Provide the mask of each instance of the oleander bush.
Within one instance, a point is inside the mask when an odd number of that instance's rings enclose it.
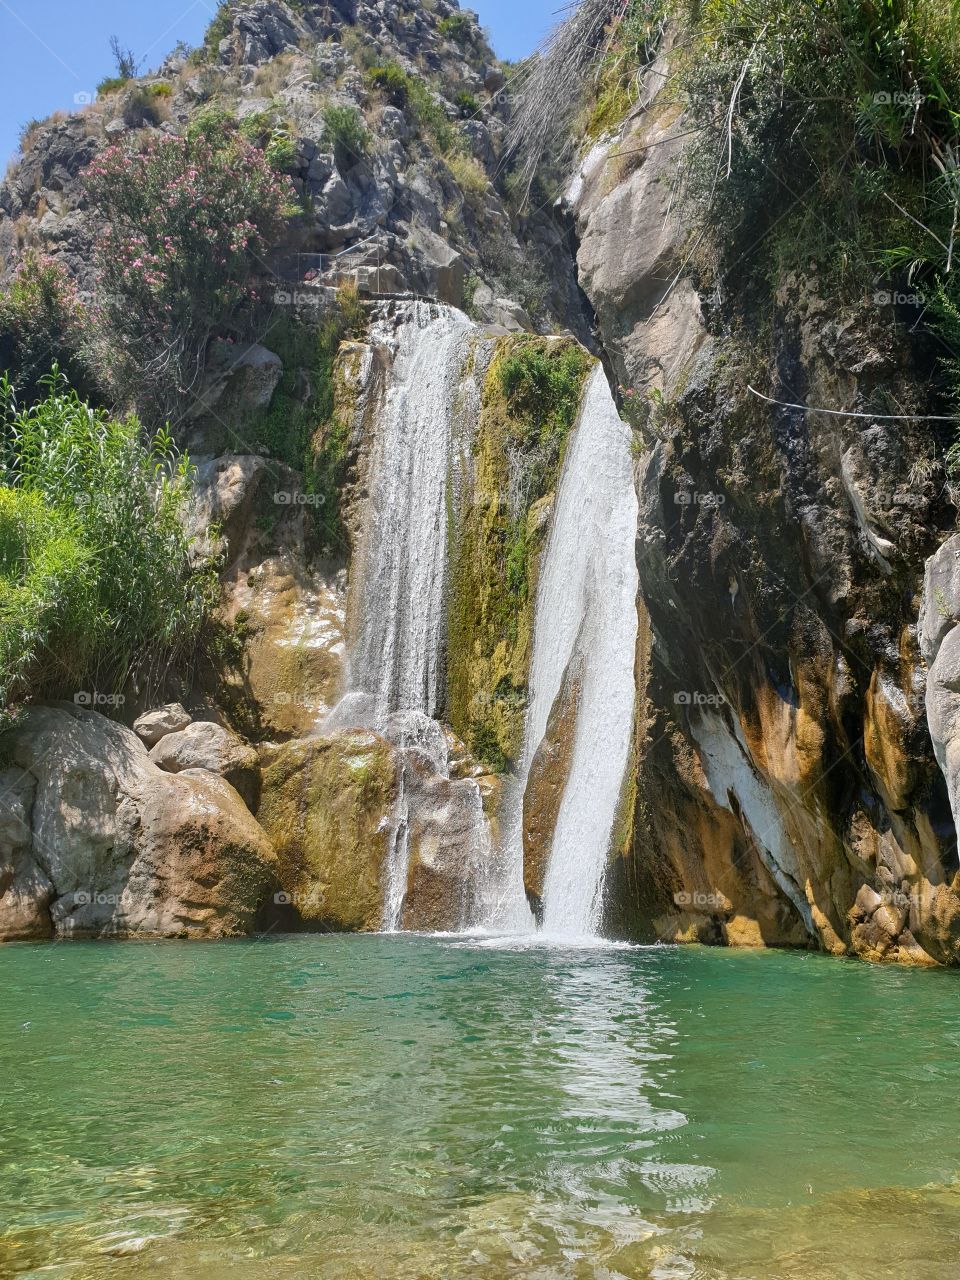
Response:
[[[113,147],[98,156],[84,175],[90,198],[107,219],[96,256],[99,275],[97,317],[104,357],[121,398],[137,405],[150,421],[162,421],[198,384],[209,339],[251,299],[257,274],[265,269],[264,256],[278,237],[293,192],[288,181],[279,177],[266,155],[236,132],[224,132],[215,143],[203,134],[185,138],[163,136]]]

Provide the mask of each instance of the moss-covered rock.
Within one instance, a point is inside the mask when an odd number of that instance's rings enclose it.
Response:
[[[486,374],[472,471],[460,504],[459,526],[453,529],[448,624],[448,714],[453,728],[478,758],[497,771],[503,771],[521,752],[538,569],[567,437],[575,422],[580,393],[592,359],[573,339],[550,339],[521,335],[499,339]]]
[[[292,917],[312,927],[349,931],[378,930],[382,921],[384,894],[383,874],[390,839],[392,815],[397,797],[397,771],[393,747],[375,733],[354,729],[330,738],[309,738],[263,748],[263,790],[258,819],[275,844],[279,861],[279,917]]]

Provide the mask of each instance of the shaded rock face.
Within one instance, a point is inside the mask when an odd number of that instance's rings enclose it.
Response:
[[[3,774],[9,790],[0,835],[0,940],[48,937],[223,937],[247,933],[272,883],[276,860],[271,845],[233,788],[217,775],[199,770],[177,777],[159,770],[137,735],[94,712],[37,707],[27,713],[24,724],[4,736],[4,747],[13,766]]]
[[[772,352],[757,356],[736,332],[736,296],[705,309],[682,271],[685,236],[666,208],[685,122],[655,96],[660,79],[651,73],[648,90],[618,133],[588,155],[568,195],[580,239],[579,278],[597,313],[600,338],[619,381],[639,394],[654,386],[666,404],[639,421],[646,448],[637,462],[640,509],[637,555],[648,628],[639,697],[636,794],[632,826],[608,877],[608,919],[618,932],[637,937],[802,945],[908,962],[960,960],[955,918],[956,839],[946,789],[931,746],[924,706],[926,676],[915,623],[924,564],[952,517],[938,477],[906,482],[916,459],[935,455],[927,424],[834,417],[766,405],[748,391],[749,382],[778,400],[860,410],[875,402],[878,389],[895,382],[903,412],[930,412],[905,339],[874,306],[840,315],[810,280],[785,280],[774,302]],[[897,909],[866,914],[853,908],[864,885]],[[949,697],[937,695],[936,713],[949,740]]]
[[[288,468],[259,455],[227,455],[199,464],[189,531],[202,543],[212,523],[220,528],[225,557],[222,617],[242,638],[242,656],[223,673],[223,685],[212,694],[250,738],[291,738],[310,731],[337,700],[343,683],[344,587],[340,568],[309,552],[302,477]]]

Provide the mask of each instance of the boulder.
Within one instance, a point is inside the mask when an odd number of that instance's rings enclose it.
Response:
[[[150,758],[163,770],[170,773],[178,773],[188,770],[204,770],[224,777],[242,797],[249,808],[255,813],[259,799],[260,781],[259,759],[256,750],[244,742],[231,730],[217,723],[198,721],[189,724],[181,730],[163,736],[150,751]]]
[[[330,736],[295,740],[279,745],[267,745],[262,749],[263,782],[259,819],[276,846],[279,863],[279,915],[320,929],[372,931],[381,927],[385,889],[384,872],[393,833],[393,817],[398,795],[398,777],[393,748],[385,739],[368,730],[351,730]]]
[[[174,776],[159,769],[135,733],[95,712],[63,707],[39,707],[28,710],[22,724],[3,737],[4,751],[14,766],[13,781],[20,808],[16,818],[0,827],[0,939],[50,936],[224,937],[248,933],[274,879],[276,860],[271,845],[235,790],[216,775]]]
[[[0,928],[0,941],[16,941],[47,937],[52,929],[48,907],[54,894],[54,886],[32,857],[31,817],[36,790],[36,780],[22,769],[13,768],[0,771]]]
[[[133,730],[149,750],[166,735],[176,733],[186,728],[191,722],[192,718],[180,703],[172,703],[144,713],[134,722]]]
[[[955,534],[944,542],[926,562],[919,620],[919,639],[922,655],[928,665],[932,664],[947,633],[952,630],[960,619],[960,534]]]
[[[402,750],[410,857],[401,923],[404,929],[424,931],[458,930],[475,923],[475,894],[482,885],[485,867],[493,852],[485,817],[482,792],[476,780],[453,780],[431,771],[426,760],[413,750]]]

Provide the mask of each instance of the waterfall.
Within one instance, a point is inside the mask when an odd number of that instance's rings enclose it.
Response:
[[[541,653],[535,653],[534,680],[560,681],[563,656],[573,638],[583,657],[582,689],[576,718],[570,775],[562,799],[544,886],[544,933],[563,936],[596,935],[600,924],[603,881],[631,748],[635,698],[635,652],[638,628],[637,600],[639,584],[635,547],[639,510],[634,482],[630,431],[618,416],[602,367],[596,367],[585,389],[578,428],[568,452],[541,583],[545,619]],[[583,619],[576,635],[574,617]]]
[[[378,717],[400,709],[418,710],[434,717],[439,703],[445,624],[449,492],[455,401],[472,326],[465,316],[452,309],[417,303],[410,308],[410,318],[400,326],[396,336],[382,324],[374,332],[374,341],[389,342],[396,348],[389,383],[379,416],[378,432],[371,463],[371,480],[365,531],[359,554],[359,598],[356,605],[357,633],[351,661],[351,686],[373,695]]]
[[[561,801],[544,884],[543,933],[554,937],[591,937],[599,931],[604,873],[630,750],[634,711],[638,575],[634,551],[639,506],[634,485],[629,429],[619,418],[602,367],[597,366],[585,385],[577,424],[569,441],[537,591],[524,748],[507,816],[501,871],[506,883],[488,919],[489,926],[506,931],[530,931],[533,922],[523,897],[522,804],[531,768],[571,658],[581,655],[581,677],[569,775]]]
[[[471,342],[477,331],[464,314],[448,307],[413,302],[396,316],[386,315],[371,329],[372,369],[381,368],[385,374],[371,404],[375,435],[371,451],[364,522],[351,581],[354,642],[351,648],[349,692],[325,719],[324,732],[361,724],[375,729],[393,744],[398,770],[398,793],[391,819],[384,875],[383,931],[396,933],[402,926],[417,822],[423,825],[424,761],[435,778],[449,779],[446,738],[435,718],[443,695],[449,524],[454,509],[456,484],[479,408],[479,390],[472,375]],[[450,782],[449,817],[452,823],[458,797],[469,814],[463,825],[462,862],[464,883],[482,874],[476,867],[490,857],[490,834],[480,791],[475,781]],[[450,924],[466,923],[469,895],[466,890],[460,920]]]

